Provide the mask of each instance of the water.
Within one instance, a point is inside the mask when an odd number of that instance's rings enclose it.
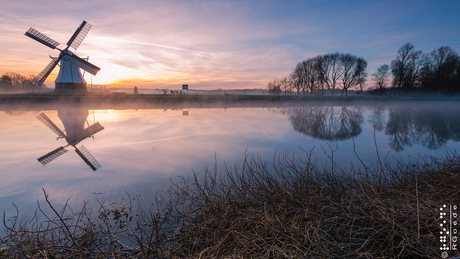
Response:
[[[141,197],[144,205],[148,206],[157,192],[165,189],[174,181],[181,181],[180,176],[187,177],[207,167],[241,164],[246,156],[256,155],[271,162],[275,153],[290,149],[300,156],[305,151],[314,150],[319,165],[328,165],[327,155],[334,149],[334,161],[346,167],[352,163],[359,166],[354,149],[364,163],[373,163],[377,162],[376,143],[382,160],[389,152],[387,158],[390,163],[393,157],[404,157],[422,155],[441,155],[447,149],[454,150],[460,148],[460,115],[457,102],[422,102],[417,102],[314,104],[286,103],[267,105],[255,108],[246,107],[221,108],[141,109],[91,109],[87,107],[64,107],[54,110],[41,107],[35,108],[2,107],[0,118],[2,125],[0,129],[0,211],[6,211],[7,216],[15,213],[12,203],[16,204],[21,214],[32,215],[38,200],[43,204],[43,188],[54,204],[64,204],[68,198],[70,204],[77,205],[89,200],[91,206],[97,206],[97,201],[120,202],[129,195]],[[97,171],[93,171],[74,150],[73,144],[80,150],[85,147],[101,166]],[[44,166],[36,160],[53,150],[69,144],[68,151]],[[61,138],[36,118],[42,112],[59,128],[65,131],[69,141]],[[76,144],[85,128],[98,121],[104,129]]]

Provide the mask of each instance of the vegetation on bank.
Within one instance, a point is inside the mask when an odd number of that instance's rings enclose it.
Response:
[[[45,215],[47,220],[26,219],[19,216],[4,220],[6,235],[0,238],[0,258],[79,258],[83,257],[98,258],[325,258],[439,258],[441,253],[439,208],[444,204],[460,204],[458,190],[460,183],[460,157],[455,152],[448,152],[442,157],[419,157],[391,166],[380,160],[376,164],[347,170],[334,163],[332,152],[324,152],[330,156],[330,164],[322,169],[316,164],[312,152],[306,152],[299,156],[291,152],[278,153],[273,165],[256,157],[247,158],[241,166],[227,167],[220,170],[216,168],[205,168],[200,172],[194,172],[192,182],[184,178],[175,182],[168,190],[156,195],[156,210],[143,210],[138,196],[129,198],[129,202],[118,207],[102,203],[96,215],[87,206],[75,213],[66,205],[58,210],[45,192],[47,205],[53,208],[54,213]]]
[[[460,99],[460,94],[448,94],[440,92],[419,91],[406,91],[394,89],[393,94],[389,95],[364,95],[346,96],[314,95],[229,95],[214,95],[200,94],[196,95],[188,94],[181,95],[147,94],[117,94],[95,93],[88,92],[84,93],[57,93],[53,92],[45,93],[27,93],[5,94],[0,94],[0,101],[16,100],[53,99],[78,98],[94,98],[117,99],[139,100],[153,98],[157,99],[172,100],[177,99],[177,100],[210,99],[239,99],[282,100],[312,100],[316,99],[333,100],[370,100],[374,99],[391,100],[448,100],[456,100]]]
[[[414,44],[406,43],[397,52],[396,59],[392,60],[390,65],[386,64],[379,66],[373,74],[373,84],[366,87],[371,94],[378,95],[394,94],[396,90],[403,90],[396,93],[405,93],[420,90],[431,92],[456,93],[460,92],[460,57],[457,52],[450,47],[444,46],[427,53],[415,49]],[[267,90],[274,94],[280,94],[295,91],[299,94],[336,95],[338,90],[341,95],[347,95],[348,90],[357,88],[363,93],[367,79],[367,62],[364,58],[353,55],[335,52],[300,61],[289,76],[282,78],[276,78],[267,83]],[[393,91],[387,91],[389,78],[393,79],[390,87]]]
[[[17,73],[4,73],[0,78],[0,92],[25,92],[29,90],[45,89],[47,87],[44,85],[37,85],[32,82],[35,76],[33,75],[29,75],[25,76]]]

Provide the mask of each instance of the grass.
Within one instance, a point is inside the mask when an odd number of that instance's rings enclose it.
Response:
[[[36,216],[31,218],[15,217],[3,219],[6,235],[0,238],[0,258],[241,258],[440,258],[440,229],[439,208],[444,204],[459,204],[460,168],[460,158],[455,152],[448,152],[442,157],[418,157],[405,162],[401,161],[392,167],[383,161],[356,169],[344,170],[331,159],[329,170],[319,168],[314,161],[313,152],[305,152],[300,155],[287,151],[275,155],[275,161],[271,164],[257,157],[247,157],[240,166],[226,167],[221,169],[205,167],[202,171],[193,173],[193,180],[188,181],[184,178],[175,182],[167,191],[159,193],[156,198],[156,209],[144,210],[139,196],[129,197],[129,201],[117,207],[101,202],[98,212],[94,212],[85,206],[76,213],[66,204],[58,210],[50,201],[45,189],[46,206],[52,209],[52,213],[45,213],[40,204]]]

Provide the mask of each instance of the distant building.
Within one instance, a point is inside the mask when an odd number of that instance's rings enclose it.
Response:
[[[182,90],[188,90],[188,84],[183,84],[182,86]]]

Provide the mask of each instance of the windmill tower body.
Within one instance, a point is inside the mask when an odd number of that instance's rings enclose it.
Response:
[[[80,69],[85,71],[95,76],[100,69],[100,68],[88,62],[87,60],[80,58],[69,50],[70,47],[77,49],[92,26],[85,21],[84,20],[69,40],[66,48],[62,50],[56,47],[61,44],[55,41],[43,34],[32,28],[31,28],[24,34],[27,36],[53,49],[56,49],[60,51],[60,55],[56,58],[52,58],[52,61],[43,69],[41,73],[34,78],[33,83],[40,85],[44,82],[49,75],[58,64],[60,61],[60,70],[58,76],[55,81],[55,87],[56,91],[77,92],[86,91],[86,82],[81,74]]]
[[[69,55],[64,55],[61,59],[60,64],[60,68],[59,73],[55,81],[55,89],[59,90],[70,89],[75,89],[86,90],[86,82],[81,74],[80,69],[77,64],[74,63]]]
[[[66,139],[69,144],[77,144],[83,139],[85,124],[87,120],[88,114],[87,110],[58,110],[58,116],[64,126],[66,135]]]

